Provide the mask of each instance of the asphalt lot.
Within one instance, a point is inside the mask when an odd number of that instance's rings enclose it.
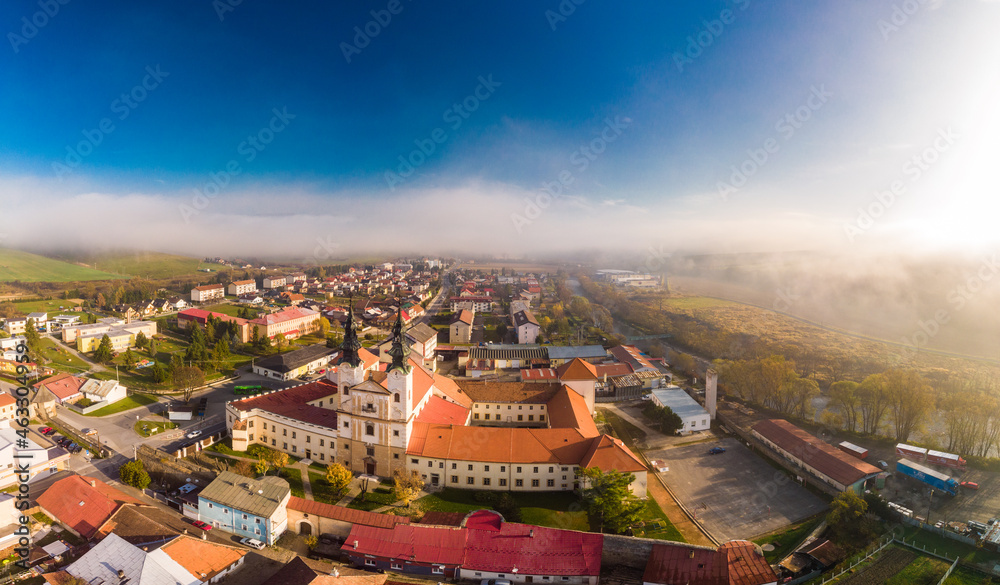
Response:
[[[660,475],[680,502],[689,509],[717,540],[748,539],[777,530],[797,521],[823,511],[827,507],[822,500],[794,482],[788,475],[772,467],[735,438],[724,439],[646,451],[647,458],[665,461],[670,470]],[[725,447],[726,453],[710,455],[709,450],[717,446]]]

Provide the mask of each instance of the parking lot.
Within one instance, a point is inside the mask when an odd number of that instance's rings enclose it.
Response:
[[[827,506],[822,500],[794,482],[787,474],[774,468],[736,439],[726,438],[717,440],[647,451],[647,458],[665,461],[670,470],[659,474],[680,502],[690,510],[708,531],[718,540],[748,539],[780,529],[792,523],[823,511]],[[724,447],[726,452],[713,455],[708,451],[715,447]]]

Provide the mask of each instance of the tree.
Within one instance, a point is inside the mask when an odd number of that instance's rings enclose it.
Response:
[[[148,353],[150,357],[155,359],[157,352],[158,348],[158,344],[157,339],[153,338],[148,340],[147,347]]]
[[[252,332],[251,340],[251,344],[256,348],[259,344],[260,336],[259,325],[254,325]]]
[[[218,368],[223,363],[231,356],[228,340],[224,337],[217,342],[213,350],[213,360]]]
[[[149,342],[144,332],[140,331],[136,336],[135,345],[138,349],[142,349],[146,347]]]
[[[150,368],[150,373],[154,382],[159,384],[166,382],[169,378],[169,374],[167,370],[157,362],[152,366]]]
[[[175,388],[182,391],[185,402],[189,401],[195,388],[204,384],[204,374],[201,369],[195,366],[183,366],[173,372],[173,380]]]
[[[877,435],[889,406],[889,399],[883,374],[874,374],[865,378],[856,390],[859,402],[859,407],[862,418],[862,431],[867,434]]]
[[[328,319],[324,317],[320,317],[318,321],[318,326],[320,334],[325,338],[330,330],[331,325]]]
[[[254,470],[254,464],[246,459],[241,459],[236,462],[232,469],[236,473],[243,476],[252,478],[255,477]]]
[[[661,432],[668,435],[672,435],[683,428],[683,420],[673,410],[668,407],[662,407],[658,406],[652,402],[648,402],[643,408],[643,412]]]
[[[9,302],[0,303],[0,318],[7,319],[12,318],[18,315],[18,311],[16,305]]]
[[[134,367],[137,362],[136,356],[129,347],[124,354],[124,365],[128,368]]]
[[[875,522],[867,517],[868,503],[852,491],[845,491],[834,498],[830,505],[831,510],[827,517],[827,522],[833,536],[833,540],[839,544],[846,545],[850,548],[863,548],[870,538],[875,535],[874,526]]]
[[[424,483],[418,471],[414,470],[407,471],[397,468],[393,473],[393,478],[395,490],[395,496],[408,507],[424,487]]]
[[[859,384],[852,381],[846,380],[836,382],[831,385],[828,394],[832,405],[839,410],[847,430],[853,432],[857,430],[859,407],[859,399],[857,392]]]
[[[120,467],[119,472],[121,481],[127,485],[141,489],[146,489],[151,481],[149,474],[147,473],[141,460],[136,459],[125,464]]]
[[[911,433],[922,425],[933,406],[933,390],[918,373],[913,371],[895,370],[889,370],[883,374],[886,392],[889,403],[889,419],[893,425],[896,440],[900,442],[907,441]]]
[[[26,343],[29,355],[31,356],[32,361],[40,363],[45,361],[42,352],[41,338],[34,325],[33,319],[28,318],[25,331]]]
[[[271,450],[268,456],[269,462],[278,472],[288,465],[289,458],[288,454],[281,451]]]
[[[98,293],[97,297],[95,302],[96,302],[97,307],[102,309],[107,306],[107,301],[103,293]]]
[[[266,475],[269,469],[270,465],[266,458],[260,455],[257,460],[254,464],[255,471],[261,475]]]
[[[98,347],[94,353],[94,360],[101,364],[110,362],[113,358],[113,349],[111,341],[108,335],[104,334],[102,337]]]
[[[326,479],[334,491],[337,497],[342,496],[347,490],[353,478],[353,474],[343,465],[339,463],[332,463],[327,466],[326,471]]]
[[[593,522],[597,524],[602,532],[621,534],[638,521],[647,503],[631,492],[629,486],[635,479],[635,475],[630,473],[626,474],[613,470],[606,473],[596,467],[577,469],[576,476],[586,481],[582,494],[584,503]]]

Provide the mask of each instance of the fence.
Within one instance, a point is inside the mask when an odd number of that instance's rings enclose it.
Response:
[[[941,579],[939,580],[938,585],[943,585],[950,576],[960,561],[956,557],[956,559],[949,568]]]
[[[833,575],[828,575],[824,577],[821,583],[825,583],[839,577],[883,550],[887,546],[893,543],[896,539],[890,538],[878,546],[879,547],[873,549],[865,555],[856,557],[850,564],[850,565]]]
[[[923,523],[913,518],[900,515],[897,515],[903,523],[907,524],[938,535],[973,547],[977,545],[977,541],[972,538],[944,528],[938,528],[932,525]]]

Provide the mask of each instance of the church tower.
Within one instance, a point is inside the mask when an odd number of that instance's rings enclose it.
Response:
[[[344,337],[341,347],[343,355],[337,370],[337,377],[336,382],[341,390],[340,395],[344,396],[343,389],[352,387],[364,381],[364,368],[357,351],[362,347],[357,335],[354,323],[353,304],[353,297],[349,302],[349,308],[344,333]]]
[[[389,353],[392,359],[387,371],[388,375],[387,383],[389,391],[393,396],[392,412],[395,419],[397,411],[404,422],[409,419],[413,406],[413,384],[412,367],[409,362],[410,348],[403,331],[402,310],[397,310],[397,318],[392,330],[393,339]]]

